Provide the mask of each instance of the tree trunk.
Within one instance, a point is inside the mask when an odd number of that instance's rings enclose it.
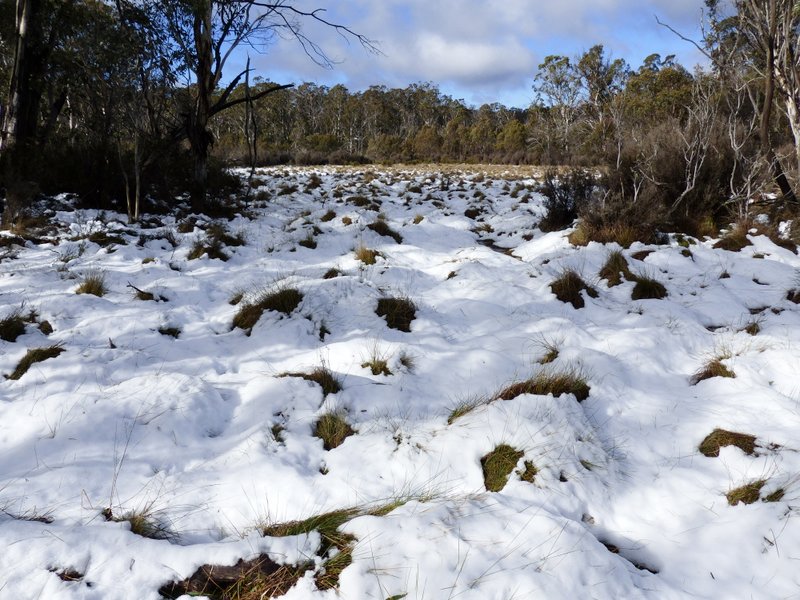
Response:
[[[204,212],[206,205],[209,149],[214,138],[207,128],[210,117],[211,98],[216,84],[213,74],[212,19],[212,11],[211,2],[206,1],[195,11],[193,24],[195,49],[197,60],[196,74],[197,95],[191,113],[187,118],[187,133],[194,164],[192,185],[190,190],[192,210],[196,212]]]

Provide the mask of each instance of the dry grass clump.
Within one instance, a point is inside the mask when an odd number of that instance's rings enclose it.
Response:
[[[253,328],[265,311],[274,311],[288,316],[298,307],[303,298],[303,294],[295,288],[284,287],[266,291],[252,301],[244,304],[235,315],[232,323],[233,327],[249,331]]]
[[[715,428],[700,444],[698,448],[703,455],[709,457],[718,457],[722,447],[733,446],[741,449],[745,454],[750,455],[755,454],[755,447],[756,437],[752,435]]]
[[[121,515],[114,515],[111,509],[107,508],[102,511],[102,515],[107,521],[122,522],[128,522],[131,532],[142,537],[159,540],[169,540],[177,537],[175,533],[170,529],[168,525],[160,521],[150,505],[141,510],[135,510],[129,511]]]
[[[585,307],[585,302],[581,292],[584,291],[592,298],[597,298],[598,294],[596,290],[585,282],[577,272],[571,269],[567,269],[555,280],[550,285],[551,290],[560,301],[572,304],[574,308],[579,309]]]
[[[17,338],[25,333],[25,321],[20,310],[15,310],[0,320],[0,339],[9,342],[15,342]]]
[[[314,238],[313,234],[309,232],[306,237],[299,241],[297,245],[310,249],[316,249],[317,245],[316,239]]]
[[[158,328],[158,332],[163,335],[177,339],[180,335],[182,331],[179,327],[169,326],[163,326]]]
[[[106,286],[105,275],[100,270],[86,275],[76,290],[76,294],[91,294],[100,297],[104,296],[108,290]]]
[[[695,385],[704,380],[716,377],[736,378],[735,373],[722,363],[720,358],[714,358],[708,362],[690,378],[691,385]]]
[[[331,411],[320,416],[313,426],[313,436],[322,439],[324,450],[331,450],[339,446],[344,442],[346,438],[355,434],[355,432],[346,420],[341,412],[335,412]]]
[[[646,236],[632,226],[620,223],[610,224],[591,224],[585,220],[581,220],[578,224],[573,232],[569,234],[568,239],[571,244],[578,246],[586,246],[589,242],[593,241],[606,244],[615,242],[624,248],[628,248],[635,242]]]
[[[416,312],[417,308],[413,301],[405,297],[388,297],[379,299],[376,311],[377,316],[385,317],[388,327],[405,332],[410,332],[411,323],[416,317]]]
[[[382,236],[389,237],[393,239],[396,243],[401,244],[403,240],[402,236],[394,230],[382,219],[379,219],[374,222],[367,225],[367,228]]]
[[[340,276],[344,274],[343,273],[340,269],[336,268],[332,268],[328,270],[327,270],[323,276],[323,279],[327,280],[335,278]]]
[[[373,357],[369,360],[362,363],[361,366],[363,368],[369,368],[373,375],[384,375],[388,376],[393,375],[391,371],[388,367],[387,360]]]
[[[629,280],[633,280],[633,276],[631,272],[627,261],[624,255],[621,251],[616,250],[611,252],[608,256],[606,261],[599,272],[599,277],[608,281],[609,288],[622,284],[622,277]]]
[[[766,484],[766,479],[759,479],[733,489],[726,493],[726,497],[730,506],[735,506],[740,503],[748,504],[752,504],[759,500],[761,489]]]
[[[356,247],[355,254],[356,259],[367,265],[374,265],[378,259],[381,255],[378,251],[368,248],[362,245]]]
[[[532,378],[527,380],[510,384],[495,395],[494,399],[510,400],[524,394],[543,395],[552,394],[555,398],[565,394],[573,394],[580,403],[590,395],[590,388],[583,373],[578,369],[543,371]]]
[[[482,457],[480,462],[482,467],[485,487],[488,491],[495,492],[501,491],[505,486],[511,473],[524,453],[506,444],[499,444],[494,450]]]
[[[336,218],[336,213],[333,209],[329,209],[325,214],[320,217],[320,221],[323,222],[327,222],[331,221]]]
[[[310,373],[296,372],[286,373],[281,375],[281,377],[297,377],[318,384],[322,389],[323,395],[334,394],[338,393],[342,388],[341,380],[327,366],[323,365],[314,369]]]
[[[787,300],[788,300],[796,304],[800,304],[800,289],[796,288],[792,288],[787,293]]]
[[[157,591],[162,597],[172,599],[188,596],[201,596],[217,600],[261,600],[285,595],[309,569],[313,568],[313,562],[309,561],[296,565],[278,565],[265,553],[247,561],[240,559],[234,566],[205,564],[200,567],[186,580],[169,582]]]
[[[6,377],[10,380],[19,380],[29,369],[34,364],[52,358],[58,357],[65,349],[59,343],[51,346],[31,349],[29,349],[25,355],[20,361],[13,372]]]
[[[224,262],[229,260],[230,256],[224,252],[224,245],[220,240],[214,239],[209,239],[204,242],[203,240],[195,240],[187,256],[187,260],[197,260],[205,254],[211,259],[218,259]]]
[[[655,279],[648,276],[640,275],[634,276],[635,284],[631,296],[632,300],[649,299],[662,299],[668,295],[667,291],[664,285]]]
[[[752,245],[752,242],[748,239],[746,226],[741,224],[737,224],[717,242],[713,246],[714,249],[720,249],[737,252],[746,247]]]

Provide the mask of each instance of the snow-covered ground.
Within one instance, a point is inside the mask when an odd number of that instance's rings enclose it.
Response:
[[[800,308],[786,294],[799,285],[799,256],[759,235],[739,253],[712,248],[713,240],[624,249],[631,272],[660,280],[669,296],[632,301],[633,280],[612,287],[597,274],[615,246],[572,247],[563,231],[545,234],[536,228],[544,212],[533,180],[469,174],[354,170],[273,169],[264,171],[250,213],[227,224],[247,244],[223,249],[230,259],[188,258],[205,222],[183,234],[172,217],[145,229],[124,224],[123,216],[93,211],[59,211],[60,241],[7,248],[0,264],[0,319],[16,310],[29,321],[15,342],[0,341],[0,373],[10,375],[29,349],[61,345],[60,355],[33,364],[19,379],[0,378],[0,598],[156,599],[162,586],[188,578],[203,564],[224,566],[266,555],[277,564],[300,565],[300,577],[283,598],[441,599],[800,598]],[[590,387],[589,398],[527,394],[492,400],[513,382],[565,372],[579,373]],[[231,326],[237,311],[271,291],[297,289],[303,298],[288,315],[266,309],[251,331]],[[503,443],[522,453],[500,492],[486,491],[481,459]],[[549,285],[567,269],[574,269],[598,291],[579,309],[557,299]],[[409,332],[391,328],[375,311],[380,298],[405,298],[417,306]],[[752,454],[730,445],[707,457],[697,447],[716,428],[756,436]],[[355,433],[329,451],[314,433],[318,417],[331,413],[345,419]],[[301,533],[279,525],[346,509],[333,546],[322,525]],[[323,368],[338,378],[342,389],[324,395],[321,386],[300,376]],[[694,374],[716,357],[736,376],[693,381]],[[763,484],[749,504],[730,505],[726,493],[755,481]],[[87,275],[103,277],[108,291],[103,297],[75,292]],[[366,227],[381,217],[403,239],[401,244]],[[127,242],[101,246],[85,236],[104,231]],[[359,246],[380,252],[374,265],[365,265],[353,253]],[[132,533],[130,516],[138,516],[154,539]],[[320,586],[321,575],[336,571],[338,582]],[[152,301],[136,298],[135,289],[154,294]]]

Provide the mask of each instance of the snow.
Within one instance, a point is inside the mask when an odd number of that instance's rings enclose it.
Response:
[[[19,307],[53,326],[47,336],[32,322],[15,342],[0,341],[0,373],[10,374],[28,349],[62,344],[62,355],[35,364],[18,380],[0,380],[0,598],[157,599],[160,586],[189,577],[202,564],[230,565],[266,552],[277,564],[321,563],[319,533],[264,538],[259,528],[341,509],[360,509],[340,530],[356,537],[352,564],[341,573],[338,591],[318,591],[310,570],[284,598],[414,599],[605,598],[774,598],[798,596],[800,461],[796,442],[800,416],[800,306],[787,300],[787,290],[799,286],[799,257],[759,235],[739,253],[713,249],[714,239],[699,240],[684,257],[677,242],[623,249],[632,271],[659,279],[669,292],[665,299],[631,301],[632,281],[611,288],[597,274],[615,244],[572,247],[563,232],[543,233],[536,227],[544,212],[533,180],[450,173],[446,186],[436,172],[275,168],[259,172],[266,200],[251,200],[252,219],[239,216],[227,225],[248,243],[226,250],[231,260],[186,257],[202,229],[179,235],[176,249],[158,236],[178,226],[173,216],[152,230],[127,225],[118,213],[59,209],[60,243],[28,244],[0,262],[0,319]],[[489,402],[506,384],[563,369],[579,369],[592,389],[588,398],[531,394]],[[296,287],[305,297],[289,316],[267,310],[251,332],[231,328],[237,291],[249,299],[282,286]],[[485,491],[480,459],[502,442],[525,452],[502,492]],[[555,298],[549,284],[567,268],[576,269],[600,294],[577,310]],[[343,413],[357,433],[329,452],[312,433],[316,418],[330,410]],[[702,456],[697,445],[717,427],[757,436],[756,455],[725,446],[717,457]],[[379,297],[407,296],[418,308],[409,333],[392,329],[374,312]],[[149,539],[131,532],[129,522],[104,519],[107,507],[115,517],[142,511],[168,530],[168,539]],[[404,237],[401,245],[366,228],[379,214],[345,202],[355,194],[375,199],[388,224]],[[727,491],[763,478],[761,499],[782,488],[781,500],[729,506]],[[340,378],[343,390],[324,396],[318,384],[285,374],[304,373],[325,365]],[[691,386],[691,376],[710,359],[721,356],[736,378],[713,377]],[[102,297],[74,293],[82,276],[102,272],[109,292]],[[107,248],[80,238],[98,230],[120,235],[130,243]],[[353,250],[362,244],[383,254],[372,267],[356,261]],[[361,365],[376,355],[386,359],[392,375],[376,375]],[[476,408],[448,424],[451,409],[472,399]],[[525,460],[540,469],[531,484],[518,476]],[[163,301],[138,301],[128,284],[163,297]],[[368,509],[400,499],[397,508],[380,517]],[[540,365],[548,344],[560,348],[553,364]],[[316,225],[316,250],[298,245]],[[298,184],[297,194],[276,194],[286,182]],[[470,206],[484,209],[476,221],[463,215]],[[157,331],[165,326],[181,329],[177,339]],[[77,581],[61,580],[65,569],[81,574]],[[761,326],[756,336],[741,330],[754,321]],[[639,250],[653,250],[642,262],[631,257]],[[306,190],[312,172],[323,185]],[[331,267],[344,275],[324,280]],[[137,246],[140,232],[154,237]],[[330,208],[337,217],[320,221]]]

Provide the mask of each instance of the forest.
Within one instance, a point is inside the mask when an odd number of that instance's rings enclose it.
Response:
[[[236,183],[224,170],[230,166],[390,163],[481,163],[551,165],[568,174],[553,182],[551,227],[566,226],[580,213],[600,238],[604,229],[630,230],[632,236],[646,239],[659,229],[709,232],[727,217],[746,215],[747,202],[777,192],[783,206],[794,206],[800,156],[800,72],[797,31],[800,20],[796,4],[787,0],[721,2],[705,0],[703,39],[692,41],[708,60],[707,67],[691,69],[655,52],[638,65],[629,65],[598,44],[579,56],[548,55],[532,75],[532,105],[516,109],[493,103],[475,107],[441,93],[435,82],[419,82],[398,90],[377,86],[362,90],[265,80],[248,66],[238,73],[230,57],[241,46],[266,49],[275,36],[291,37],[310,60],[332,67],[320,41],[308,38],[303,27],[313,20],[362,45],[367,52],[380,52],[379,44],[344,24],[328,21],[323,11],[303,12],[288,2],[206,1],[3,0],[0,4],[0,89],[4,90],[0,177],[5,196],[4,224],[17,220],[37,194],[75,193],[86,206],[123,208],[134,221],[143,206],[169,205],[178,195],[188,194],[196,211],[225,196]]]

